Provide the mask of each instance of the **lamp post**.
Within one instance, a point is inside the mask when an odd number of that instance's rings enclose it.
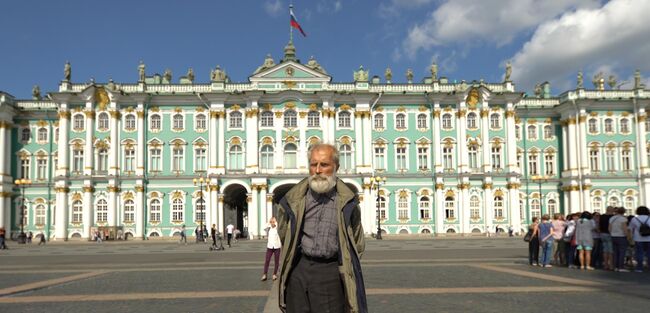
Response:
[[[30,179],[24,178],[15,180],[15,184],[21,189],[22,200],[20,216],[21,217],[20,222],[20,233],[18,237],[18,244],[26,244],[26,235],[24,232],[24,222],[26,205],[25,192],[25,188],[32,183]]]
[[[204,240],[203,231],[204,209],[205,206],[203,198],[203,185],[206,181],[201,175],[198,179],[194,178],[192,183],[196,186],[198,185],[200,189],[199,198],[200,196],[199,201],[197,207],[197,208],[199,212],[199,230],[197,233],[197,241],[202,241]]]
[[[540,215],[542,215],[543,201],[542,187],[542,183],[547,182],[549,177],[540,175],[535,175],[537,176],[532,176],[532,180],[537,182],[538,184],[538,188],[540,204]]]
[[[386,177],[374,176],[370,177],[371,187],[375,189],[377,196],[376,200],[377,206],[377,230],[376,239],[378,240],[382,240],[381,220],[380,199],[379,191],[380,185],[385,183],[386,181]]]

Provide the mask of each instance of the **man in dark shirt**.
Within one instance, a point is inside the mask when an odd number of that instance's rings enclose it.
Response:
[[[606,214],[601,214],[599,224],[599,229],[601,236],[601,240],[603,256],[603,270],[613,270],[613,263],[612,265],[613,258],[613,247],[612,238],[609,232],[609,223],[610,219],[614,214],[614,206],[608,206],[606,210]]]

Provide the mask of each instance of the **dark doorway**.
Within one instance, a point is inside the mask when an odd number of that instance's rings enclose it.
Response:
[[[277,216],[278,206],[281,199],[285,196],[288,191],[296,185],[295,183],[291,183],[283,185],[282,185],[275,188],[273,192],[273,197],[272,216],[278,217]]]
[[[241,232],[240,236],[247,239],[248,233],[248,220],[247,222],[248,212],[247,191],[245,187],[238,184],[227,186],[224,192],[224,198],[223,202],[224,206],[224,227],[231,224],[238,230]]]

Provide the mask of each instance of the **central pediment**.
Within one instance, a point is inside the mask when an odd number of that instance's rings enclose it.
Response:
[[[297,62],[291,61],[286,61],[254,74],[253,76],[249,77],[249,81],[253,83],[263,83],[286,82],[288,81],[296,83],[304,82],[315,83],[323,83],[331,81],[331,77],[328,75]]]

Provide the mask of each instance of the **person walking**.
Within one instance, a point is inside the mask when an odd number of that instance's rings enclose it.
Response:
[[[187,242],[186,231],[186,227],[184,223],[181,228],[180,235],[180,239],[179,243],[184,243],[186,246]]]
[[[334,145],[318,143],[312,146],[308,153],[309,176],[297,184],[281,199],[278,214],[278,232],[283,245],[282,252],[282,267],[279,282],[279,305],[281,310],[289,313],[300,312],[343,312],[368,313],[365,289],[361,268],[360,258],[365,249],[365,242],[358,197],[343,181],[337,178],[336,173],[339,167],[339,152]]]
[[[230,224],[229,224],[226,226],[227,240],[228,247],[231,247],[231,242],[233,238],[233,233],[235,228],[234,225]]]
[[[216,247],[216,241],[217,231],[216,224],[212,224],[211,230],[212,246],[215,247]]]
[[[592,231],[595,227],[595,225],[591,219],[591,214],[588,212],[583,212],[580,217],[576,224],[576,248],[578,251],[580,266],[582,269],[589,270],[593,270],[594,268],[590,266],[591,262],[591,252],[593,249],[593,238]]]
[[[260,281],[267,281],[267,274],[271,256],[275,257],[274,258],[274,269],[272,278],[274,281],[277,279],[277,275],[281,244],[280,238],[278,232],[277,226],[277,222],[275,217],[271,217],[265,229],[267,233],[267,246],[263,274]]]
[[[551,263],[553,244],[553,234],[554,230],[550,221],[550,217],[547,213],[542,216],[542,223],[538,225],[538,229],[539,235],[540,245],[542,252],[542,259],[541,257],[543,267],[552,267]]]
[[[629,231],[627,225],[627,219],[624,215],[626,210],[622,207],[618,207],[614,210],[616,215],[610,218],[609,225],[609,230],[611,235],[614,248],[614,270],[618,272],[629,272],[629,270],[625,269],[624,263],[626,251],[628,244]]]
[[[633,234],[633,239],[635,242],[635,253],[636,263],[635,272],[643,272],[643,268],[644,260],[647,260],[649,267],[650,265],[650,236],[642,229],[646,229],[642,226],[650,227],[650,210],[645,206],[639,206],[636,211],[636,216],[632,220],[629,227],[630,230]]]
[[[45,233],[41,233],[40,236],[39,242],[38,245],[41,246],[39,245],[44,245],[46,244]]]
[[[0,227],[0,250],[4,250],[8,249],[6,244],[6,240],[5,235],[6,237],[6,232],[4,227]]]
[[[538,224],[539,218],[535,216],[532,219],[532,223],[529,227],[528,231],[531,235],[529,242],[529,264],[539,266],[539,231]]]

